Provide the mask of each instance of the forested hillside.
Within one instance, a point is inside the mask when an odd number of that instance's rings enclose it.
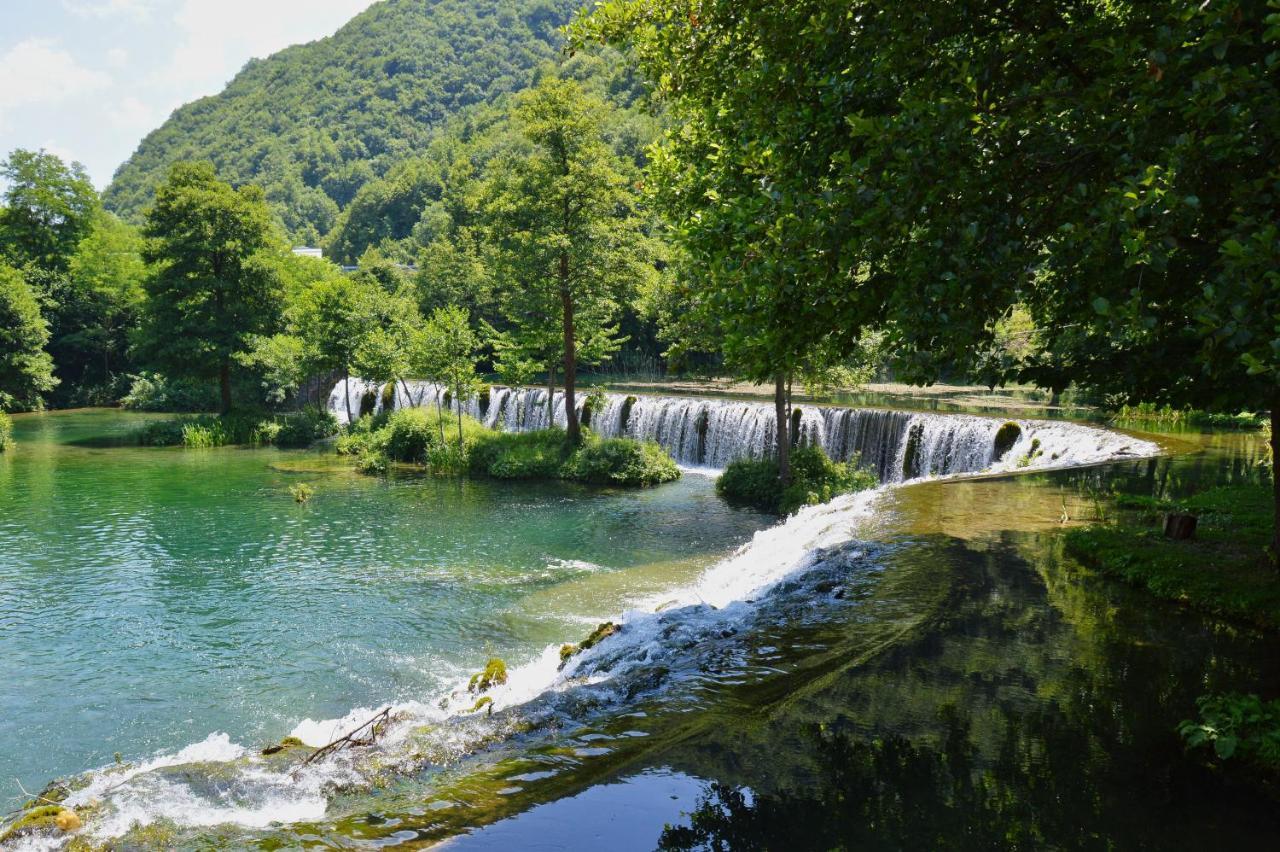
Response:
[[[247,65],[221,94],[187,104],[142,142],[137,152],[121,167],[104,196],[105,206],[129,220],[138,220],[170,166],[180,160],[210,160],[231,183],[257,182],[286,228],[297,241],[316,242],[333,227],[340,213],[362,186],[422,149],[442,121],[461,110],[527,87],[534,68],[558,55],[562,40],[558,30],[581,4],[578,0],[385,0],[358,16],[331,37],[289,49]]]

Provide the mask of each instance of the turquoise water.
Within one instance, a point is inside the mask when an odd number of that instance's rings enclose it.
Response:
[[[615,614],[632,598],[687,579],[770,522],[765,516],[725,507],[702,475],[648,491],[600,491],[577,486],[440,480],[415,476],[371,478],[331,468],[322,454],[229,448],[201,451],[113,446],[146,416],[111,411],[81,411],[16,417],[17,449],[0,457],[0,678],[6,685],[0,700],[0,790],[16,795],[15,777],[32,790],[51,778],[110,763],[117,751],[127,760],[179,748],[219,731],[248,746],[280,738],[302,720],[335,718],[356,707],[429,697],[497,655],[519,663],[549,644],[579,638],[594,620]],[[314,498],[299,506],[286,489],[299,481],[315,486]]]

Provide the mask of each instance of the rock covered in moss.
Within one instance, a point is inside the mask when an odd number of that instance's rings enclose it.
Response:
[[[69,833],[80,830],[82,823],[75,811],[57,804],[45,804],[28,810],[0,834],[0,844],[18,838],[36,834],[48,834],[52,835]]]
[[[499,658],[491,658],[487,663],[483,671],[472,676],[468,686],[468,691],[474,694],[484,693],[494,686],[507,683],[508,677],[507,668],[505,662]]]
[[[570,644],[563,645],[560,650],[560,656],[561,662],[559,668],[563,669],[572,657],[595,646],[605,639],[622,631],[621,626],[610,621],[599,624],[582,642],[576,645]]]
[[[1017,422],[1009,421],[1002,425],[995,435],[993,453],[994,461],[999,461],[1008,453],[1021,437],[1022,431],[1021,427]]]

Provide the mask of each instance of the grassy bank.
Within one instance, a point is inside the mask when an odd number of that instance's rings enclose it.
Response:
[[[190,448],[207,448],[237,445],[260,446],[305,447],[338,433],[338,424],[329,412],[314,407],[287,414],[242,413],[236,412],[224,415],[194,415],[150,422],[135,431],[134,438],[142,446],[184,446]]]
[[[362,418],[338,440],[338,452],[355,458],[358,469],[372,473],[385,471],[393,463],[418,466],[438,475],[467,475],[506,479],[557,479],[605,485],[648,486],[679,479],[680,472],[675,462],[657,444],[626,439],[603,439],[585,430],[582,444],[573,447],[559,429],[522,433],[495,432],[464,415],[460,428],[457,419],[447,412],[442,416],[426,409],[406,409],[383,416]]]
[[[0,452],[4,452],[8,448],[12,441],[12,421],[7,413],[0,411]]]
[[[1114,522],[1069,531],[1066,535],[1066,551],[1084,564],[1143,588],[1160,598],[1176,601],[1199,610],[1273,629],[1280,629],[1280,576],[1273,566],[1267,549],[1271,539],[1273,502],[1269,487],[1254,485],[1217,487],[1177,504],[1140,497],[1118,497],[1120,515]],[[1195,540],[1173,541],[1164,538],[1161,525],[1163,513],[1172,510],[1187,511],[1200,517]]]

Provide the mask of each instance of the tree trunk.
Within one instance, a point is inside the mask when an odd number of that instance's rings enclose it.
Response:
[[[779,469],[779,478],[784,488],[791,483],[790,455],[790,443],[788,433],[787,404],[786,392],[787,386],[785,373],[781,372],[776,374],[775,391],[776,447],[777,458]]]
[[[1276,463],[1280,453],[1280,389],[1276,389],[1273,394],[1270,406],[1270,416],[1271,430],[1270,443],[1272,463],[1273,495],[1274,506],[1273,511],[1273,525],[1272,558],[1276,567],[1280,569],[1280,478],[1277,474]]]
[[[444,392],[443,386],[434,383],[436,390],[437,417],[440,436],[441,447],[445,447],[445,436],[443,424],[443,418],[441,398]]]
[[[344,369],[344,402],[345,412],[348,418],[347,423],[350,427],[353,421],[350,403],[350,380],[349,369]]]
[[[578,445],[581,441],[581,434],[576,407],[575,392],[576,358],[575,322],[573,298],[566,284],[562,284],[561,295],[563,314],[565,403],[567,427],[567,437],[571,445]],[[560,261],[561,279],[564,283],[568,277],[568,256],[562,253]]]
[[[554,378],[554,363],[549,363],[547,371],[547,428],[554,428],[554,389],[555,385]]]
[[[224,360],[220,366],[219,376],[221,403],[221,413],[226,414],[231,411],[232,403],[230,376],[230,363]]]
[[[460,398],[461,385],[455,386],[454,396],[457,406],[457,425],[459,448],[461,450],[463,446],[462,408]]]

